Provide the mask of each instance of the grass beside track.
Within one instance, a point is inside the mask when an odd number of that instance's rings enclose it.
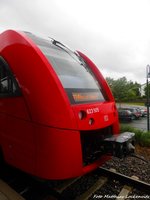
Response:
[[[127,105],[140,106],[145,106],[145,104],[141,102],[130,102],[125,104],[127,104]]]
[[[139,106],[144,106],[146,105],[142,102],[120,102],[122,103],[117,102],[118,105],[125,105],[129,106],[127,105],[132,106],[136,106],[134,107]]]
[[[120,128],[121,132],[134,132],[135,134],[135,139],[138,144],[145,147],[150,147],[150,132],[145,131],[132,127],[128,125],[121,124]]]

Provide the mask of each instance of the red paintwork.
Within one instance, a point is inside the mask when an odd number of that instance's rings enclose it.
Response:
[[[112,135],[119,132],[118,123],[118,116],[113,96],[105,80],[97,68],[86,56],[81,53],[79,53],[90,66],[100,84],[108,97],[108,101],[103,103],[104,102],[76,105],[71,105],[67,95],[64,91],[63,87],[51,65],[46,58],[34,43],[23,33],[10,30],[0,34],[0,54],[8,63],[18,82],[22,92],[22,96],[9,98],[0,98],[0,146],[4,154],[4,157],[7,162],[12,165],[36,176],[47,179],[64,179],[82,175],[94,169],[104,162],[109,158],[106,156],[89,166],[83,167],[82,162],[82,154],[80,136],[80,130],[93,130],[103,128],[112,125],[113,129]],[[94,107],[99,108],[100,113],[88,114],[84,120],[80,120],[77,113],[81,110],[87,111],[86,110]],[[89,118],[92,118],[96,121],[93,125],[89,125]],[[108,120],[104,120],[104,115],[107,115]]]

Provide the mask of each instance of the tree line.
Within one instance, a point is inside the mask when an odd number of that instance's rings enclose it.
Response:
[[[128,81],[126,77],[123,77],[115,80],[115,79],[108,77],[107,76],[106,80],[111,89],[112,92],[116,101],[119,102],[133,101],[139,99],[144,98],[142,97],[141,96],[140,88],[141,90],[141,84],[137,83],[138,82]],[[146,94],[146,88],[145,90],[145,96]]]

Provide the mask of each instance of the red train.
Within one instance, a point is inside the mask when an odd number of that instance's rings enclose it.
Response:
[[[90,59],[80,52],[74,52],[56,40],[48,38],[44,39],[27,32],[17,32],[12,30],[8,30],[0,34],[0,148],[5,161],[11,165],[38,177],[46,179],[64,179],[82,175],[96,168],[111,157],[105,154],[103,142],[106,137],[119,133],[118,116],[113,96],[106,82],[100,72]]]

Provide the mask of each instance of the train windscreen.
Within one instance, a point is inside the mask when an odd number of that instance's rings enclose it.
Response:
[[[93,73],[90,69],[85,61],[79,56],[77,52],[74,52],[67,47],[65,46],[61,43],[57,41],[48,39],[43,39],[34,35],[30,34],[27,35],[33,40],[43,53],[53,67],[61,82],[72,104],[77,104],[81,103],[94,102],[105,101],[105,98],[102,92],[101,86],[100,86]]]

